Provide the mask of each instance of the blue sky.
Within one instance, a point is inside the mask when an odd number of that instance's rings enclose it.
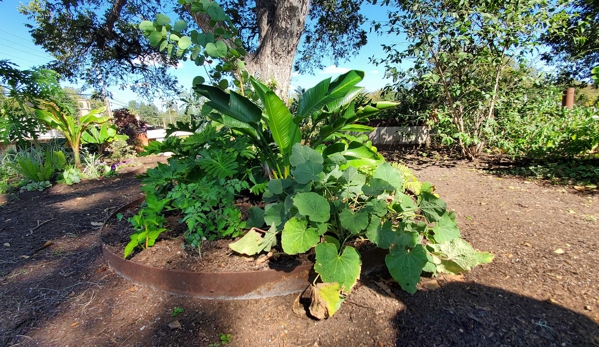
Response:
[[[34,45],[26,27],[27,18],[16,10],[20,2],[16,0],[5,0],[0,3],[0,11],[3,19],[0,23],[0,59],[7,59],[14,63],[18,64],[21,69],[25,69],[41,65],[49,61],[53,58],[39,46]],[[384,56],[380,44],[400,41],[397,37],[387,37],[370,34],[368,38],[368,44],[361,50],[359,55],[346,62],[340,61],[337,67],[331,62],[324,61],[326,68],[311,75],[293,75],[291,82],[291,90],[298,86],[308,88],[325,78],[338,75],[350,69],[357,69],[365,71],[366,76],[360,85],[370,92],[384,87],[389,81],[383,78],[384,72],[383,67],[377,67],[369,63],[369,58],[374,55]],[[177,77],[181,85],[185,88],[189,88],[194,77],[202,72],[192,62],[188,62],[176,69],[171,69],[171,73]],[[134,93],[128,90],[122,91],[117,88],[109,88],[115,95],[112,101],[114,108],[125,107],[129,100],[140,100]],[[385,14],[380,7],[366,6],[364,12],[369,19],[384,19]],[[154,101],[159,106],[160,100]]]

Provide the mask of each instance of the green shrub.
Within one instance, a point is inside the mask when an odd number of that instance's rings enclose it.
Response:
[[[19,169],[20,174],[30,180],[34,182],[42,182],[50,180],[54,172],[54,169],[50,161],[37,161],[30,157],[22,157],[18,159]]]
[[[253,230],[248,231],[244,237],[229,246],[238,253],[250,255],[268,251],[279,243],[286,254],[304,253],[315,247],[316,259],[314,268],[323,282],[312,287],[313,297],[318,296],[320,301],[325,303],[326,313],[322,318],[333,315],[355,284],[360,274],[361,259],[358,251],[350,244],[357,239],[368,239],[379,247],[391,250],[385,260],[390,273],[404,290],[414,294],[422,273],[459,273],[468,271],[479,264],[488,263],[494,258],[491,254],[475,251],[470,244],[462,239],[453,212],[448,211],[445,203],[434,192],[433,186],[427,183],[416,185],[412,176],[407,175],[407,183],[411,190],[405,190],[403,173],[407,168],[398,169],[387,163],[380,164],[369,176],[361,173],[339,156],[326,157],[309,147],[295,144],[290,158],[292,175],[285,179],[274,179],[268,182],[268,190],[262,198],[268,203],[263,209],[255,207],[250,211],[251,218],[247,226],[267,227],[269,231],[263,234]]]

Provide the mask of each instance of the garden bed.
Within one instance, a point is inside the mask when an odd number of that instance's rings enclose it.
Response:
[[[167,216],[166,231],[159,236],[154,246],[136,250],[128,261],[122,257],[126,245],[135,231],[127,219],[138,212],[143,198],[132,202],[115,211],[108,219],[102,227],[103,254],[109,265],[123,277],[137,284],[172,293],[211,299],[243,299],[267,297],[301,292],[307,287],[314,262],[314,252],[295,255],[286,255],[279,246],[267,254],[248,256],[238,254],[229,249],[229,244],[235,240],[228,239],[206,240],[202,243],[201,252],[186,243],[184,235],[186,227],[178,221],[180,216],[171,214]],[[353,246],[366,255],[364,260],[366,271],[370,271],[384,264],[384,252],[375,249],[374,245],[369,242],[358,241]],[[236,204],[244,211],[252,205],[241,198]]]
[[[121,206],[139,197],[139,183],[134,177],[89,181],[30,199],[10,202],[0,209],[0,237],[3,244],[0,253],[0,292],[4,300],[0,304],[0,345],[13,346],[205,346],[218,342],[221,334],[231,334],[231,346],[430,346],[591,346],[599,344],[599,296],[597,258],[599,231],[599,209],[596,193],[509,177],[503,178],[482,173],[469,162],[435,160],[431,153],[412,166],[420,179],[431,181],[456,214],[463,236],[478,249],[492,251],[496,256],[493,262],[462,276],[423,279],[416,294],[407,294],[383,272],[375,272],[360,281],[347,301],[333,318],[319,322],[295,315],[291,309],[296,294],[255,300],[219,301],[177,296],[135,285],[112,272],[102,257],[98,227],[91,223],[102,222]],[[53,244],[36,252],[48,240]],[[185,310],[173,318],[176,307]],[[401,152],[389,155],[405,157]]]

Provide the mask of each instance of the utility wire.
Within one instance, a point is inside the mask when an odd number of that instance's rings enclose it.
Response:
[[[39,62],[35,62],[18,56],[13,55],[3,52],[0,53],[13,58],[14,59],[18,59],[24,61],[26,61],[37,65],[41,64]]]
[[[46,57],[36,54],[25,51],[18,48],[17,48],[7,45],[0,43],[0,46],[4,46],[14,50],[22,52],[27,54],[30,55],[46,59],[53,59],[50,57]]]
[[[27,47],[23,46],[22,48],[46,54],[48,54],[46,51],[36,48]],[[4,40],[14,44],[21,45],[23,44],[18,42],[17,42],[7,39],[3,37],[0,37],[0,40]]]

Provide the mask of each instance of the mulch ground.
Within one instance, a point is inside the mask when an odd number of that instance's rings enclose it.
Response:
[[[70,186],[59,185],[38,196],[21,198],[0,208],[0,345],[13,346],[207,346],[219,342],[222,334],[230,334],[231,346],[599,346],[599,202],[597,193],[516,178],[502,178],[485,173],[469,162],[433,159],[407,162],[421,180],[432,182],[441,196],[456,213],[463,237],[478,249],[495,253],[494,263],[479,267],[464,276],[443,276],[436,279],[422,279],[419,291],[413,295],[405,293],[383,272],[374,273],[362,279],[338,313],[328,320],[318,321],[296,316],[291,309],[295,295],[255,300],[215,301],[170,295],[127,282],[105,265],[100,253],[99,226],[115,209],[139,197],[139,182],[132,174]],[[401,153],[389,153],[391,158],[406,159]],[[184,310],[173,318],[173,311],[176,307]],[[145,166],[153,166],[152,159],[145,159]],[[40,250],[50,240],[50,245]]]

